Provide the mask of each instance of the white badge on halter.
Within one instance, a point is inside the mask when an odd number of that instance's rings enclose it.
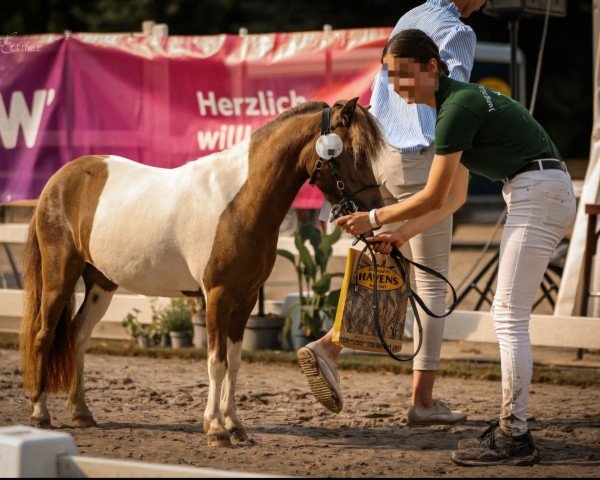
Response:
[[[320,158],[324,160],[329,160],[335,158],[339,156],[343,150],[343,142],[339,136],[335,133],[331,133],[326,135],[321,135],[318,139],[316,143],[316,150]]]

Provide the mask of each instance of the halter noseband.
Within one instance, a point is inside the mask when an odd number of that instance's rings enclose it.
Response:
[[[354,192],[346,192],[345,186],[338,169],[334,161],[343,152],[343,143],[340,137],[335,133],[331,133],[330,126],[330,118],[331,108],[327,106],[323,108],[321,123],[321,135],[317,141],[317,145],[316,149],[319,156],[310,178],[309,185],[313,188],[316,184],[316,180],[317,176],[322,169],[325,161],[328,164],[336,183],[336,187],[341,197],[340,201],[332,207],[331,211],[332,215],[330,221],[340,216],[349,214],[359,211],[358,207],[352,198],[366,189],[379,187],[379,184],[372,184],[364,186]]]

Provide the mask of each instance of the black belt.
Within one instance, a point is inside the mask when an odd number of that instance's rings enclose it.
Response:
[[[508,176],[507,179],[510,180],[514,178],[515,176],[525,172],[531,171],[544,170],[562,170],[563,172],[567,172],[566,166],[563,161],[557,160],[536,160],[529,163],[514,173]]]

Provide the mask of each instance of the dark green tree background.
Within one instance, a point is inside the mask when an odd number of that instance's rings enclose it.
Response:
[[[326,22],[336,28],[353,28],[383,26],[393,26],[401,15],[422,2],[418,0],[330,0],[326,1],[298,0],[275,1],[271,0],[167,0],[96,0],[28,0],[10,1],[2,0],[0,11],[0,34],[16,32],[20,35],[39,33],[54,33],[70,30],[76,32],[107,32],[140,31],[142,21],[150,19],[168,24],[171,35],[237,33],[240,27],[245,27],[252,33],[296,31],[320,29]],[[568,15],[564,18],[551,18],[535,115],[548,131],[565,157],[588,157],[593,111],[592,33],[591,0],[568,0]],[[530,97],[543,24],[541,16],[521,21],[519,44],[527,59],[527,95]],[[480,41],[509,42],[509,36],[505,22],[476,12],[466,23],[473,27]]]

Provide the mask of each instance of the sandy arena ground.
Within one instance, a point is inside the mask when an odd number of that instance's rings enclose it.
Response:
[[[453,407],[469,412],[470,418],[465,424],[455,427],[408,428],[405,424],[405,410],[409,402],[411,376],[374,373],[342,372],[342,386],[345,393],[345,408],[339,416],[330,414],[314,401],[298,368],[276,365],[242,364],[238,386],[238,412],[253,441],[253,445],[219,449],[207,447],[199,420],[205,407],[208,385],[206,362],[88,355],[86,363],[88,400],[99,426],[88,429],[72,429],[71,415],[63,409],[64,397],[54,397],[48,402],[54,426],[74,435],[80,453],[91,456],[110,457],[260,473],[307,476],[498,477],[597,477],[600,470],[600,389],[533,384],[530,400],[530,425],[543,457],[542,463],[533,467],[462,468],[450,463],[450,453],[460,439],[477,436],[499,412],[500,385],[496,382],[441,378],[436,392]],[[28,424],[28,406],[20,390],[21,379],[16,351],[0,350],[0,425]]]

